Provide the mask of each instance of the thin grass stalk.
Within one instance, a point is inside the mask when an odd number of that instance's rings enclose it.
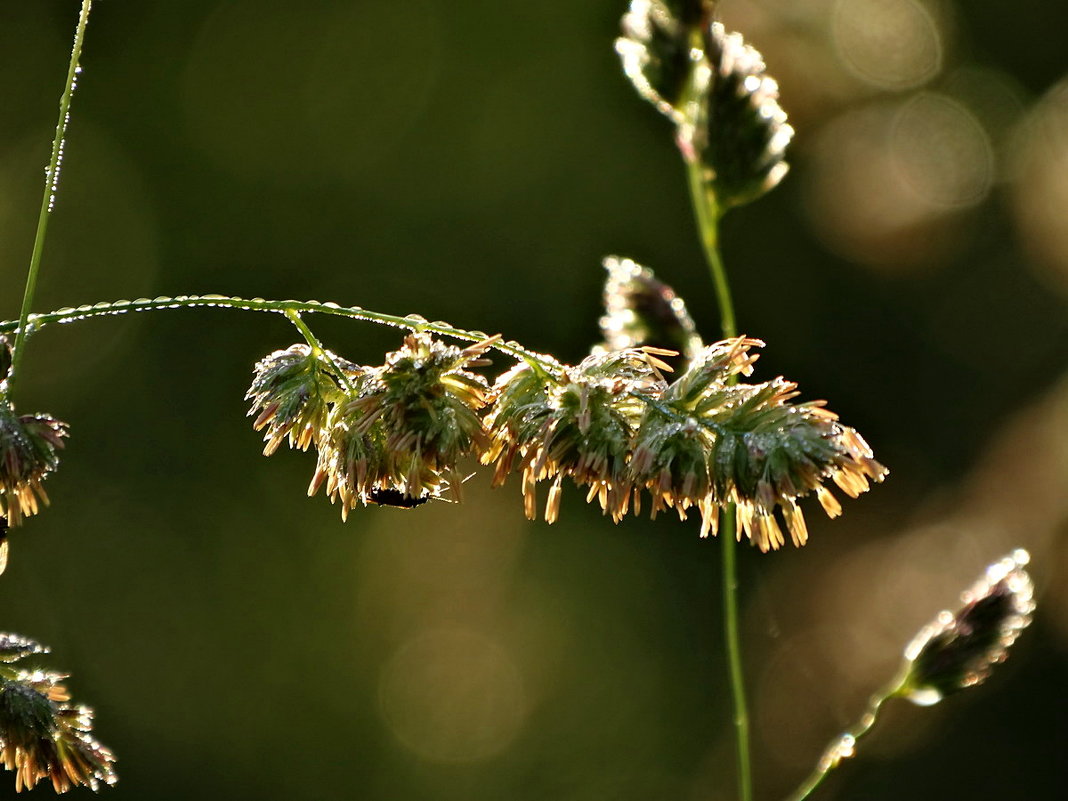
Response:
[[[749,743],[749,721],[739,627],[736,556],[737,546],[737,524],[734,505],[730,504],[722,511],[719,530],[722,551],[721,574],[723,601],[723,631],[728,667],[728,679],[731,690],[738,776],[738,796],[741,801],[752,801],[752,773]],[[711,275],[720,315],[722,336],[725,340],[737,336],[737,326],[729,282],[718,244],[718,226],[720,211],[703,178],[701,164],[695,160],[686,160],[688,180],[698,232]],[[736,377],[731,377],[730,383],[736,383]]]
[[[886,701],[899,694],[908,679],[908,670],[904,671],[872,696],[865,711],[856,723],[832,741],[821,756],[815,769],[808,775],[795,792],[788,797],[787,801],[804,801],[842,761],[852,755],[857,741],[870,731],[876,722],[879,711]]]
[[[64,90],[60,98],[58,119],[40,208],[32,253],[26,279],[18,329],[13,349],[12,365],[8,379],[9,393],[17,379],[28,334],[27,324],[34,299],[49,219],[55,203],[72,96],[80,69],[79,64],[87,25],[93,0],[82,0],[80,16],[76,29]]]

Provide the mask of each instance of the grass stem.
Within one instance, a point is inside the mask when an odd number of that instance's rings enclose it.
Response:
[[[17,378],[28,335],[27,323],[35,294],[43,250],[47,234],[48,221],[55,203],[72,96],[80,69],[79,63],[92,0],[82,0],[80,16],[76,29],[65,85],[59,104],[59,113],[45,184],[25,286],[17,333],[13,349],[13,360],[8,382],[10,393]]]
[[[337,365],[329,351],[323,348],[321,344],[314,334],[300,316],[298,311],[291,309],[285,311],[285,315],[301,333],[308,345],[316,356],[320,356],[328,362],[347,391],[352,392],[354,388],[347,374]]]
[[[749,744],[749,725],[739,627],[736,555],[737,547],[737,526],[734,505],[729,505],[721,514],[720,534],[722,558],[723,628],[733,709],[733,718],[736,746],[739,801],[752,801],[752,775]],[[704,178],[701,165],[693,160],[686,160],[691,197],[698,231],[715,290],[720,316],[723,338],[737,337],[737,327],[729,283],[718,245],[718,225],[721,211]]]
[[[344,307],[334,303],[313,301],[251,299],[222,295],[182,295],[173,297],[143,298],[131,301],[117,300],[29,315],[26,323],[36,331],[53,324],[68,324],[99,317],[116,316],[131,312],[139,312],[206,307],[275,313],[287,316],[291,313],[304,314],[323,314],[376,323],[414,331],[426,331],[470,342],[481,342],[487,338],[486,333],[458,328],[442,322],[429,322],[420,317],[392,315],[356,307]],[[491,348],[518,359],[539,364],[543,370],[549,371],[558,367],[550,358],[527,349],[513,341],[495,341]],[[0,321],[0,334],[7,334],[20,328],[20,321]]]
[[[827,747],[818,761],[816,767],[786,801],[804,801],[843,760],[853,755],[857,741],[871,730],[876,722],[879,711],[885,702],[899,693],[907,680],[908,670],[903,670],[899,675],[871,697],[864,713],[854,725],[836,737]]]

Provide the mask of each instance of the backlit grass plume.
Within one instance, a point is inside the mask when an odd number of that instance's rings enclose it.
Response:
[[[1019,549],[1008,556],[988,566],[983,576],[961,595],[963,606],[955,612],[943,611],[906,647],[907,677],[899,694],[920,705],[934,704],[945,696],[982,683],[995,665],[1003,661],[1019,634],[1029,625],[1035,607],[1032,582],[1025,568],[1030,558],[1026,551]]]
[[[269,455],[275,452],[283,440],[288,437],[290,446],[304,451],[322,436],[329,414],[330,404],[337,403],[342,393],[338,371],[338,359],[333,354],[315,350],[308,345],[296,344],[287,349],[276,351],[263,359],[255,366],[253,382],[245,397],[254,402],[248,415],[257,414],[253,427],[256,431],[266,428],[264,454]]]
[[[96,791],[102,784],[111,785],[118,781],[113,769],[114,757],[111,751],[91,737],[93,711],[83,706],[72,706],[66,689],[60,682],[67,677],[60,674],[17,666],[24,658],[47,652],[47,648],[18,635],[0,633],[0,759],[6,769],[16,771],[15,792],[32,788],[41,780],[49,780],[57,793],[63,793],[75,786],[87,786]]]
[[[727,32],[720,23],[712,23],[701,33],[708,70],[698,69],[695,79],[696,93],[691,99],[679,130],[679,143],[685,156],[699,162],[707,185],[722,210],[752,201],[776,186],[786,174],[785,149],[794,132],[778,102],[778,84],[767,74],[761,53],[744,42],[740,34]]]
[[[657,355],[637,348],[595,355],[552,374],[522,364],[497,380],[495,403],[487,421],[494,441],[483,460],[496,463],[495,484],[501,484],[510,472],[521,471],[527,517],[536,516],[535,484],[551,481],[544,516],[550,523],[558,517],[562,480],[569,477],[617,521],[640,508],[642,493],[650,494],[652,514],[671,507],[683,518],[692,506],[702,514],[702,534],[716,533],[719,511],[733,502],[739,528],[762,552],[782,546],[786,530],[797,546],[807,541],[807,528],[797,500],[814,493],[830,517],[842,510],[826,483],[831,482],[853,498],[868,489],[870,481],[881,481],[887,472],[858,433],[843,424],[819,401],[794,405],[796,385],[782,378],[759,384],[734,383],[735,376],[751,374],[756,356],[749,352],[760,341],[740,337],[711,345],[698,352],[684,373],[668,384]]]
[[[446,488],[458,494],[461,483],[457,468],[460,458],[480,455],[490,442],[479,412],[486,403],[488,382],[469,368],[485,364],[484,355],[494,338],[463,348],[445,344],[427,334],[415,333],[407,336],[401,349],[388,355],[383,366],[365,369],[355,377],[351,388],[333,407],[319,444],[318,464],[308,494],[315,494],[324,483],[330,498],[341,502],[343,516],[356,505],[374,502],[382,491],[396,491],[413,500],[436,495]]]
[[[766,72],[762,56],[736,33],[727,32],[720,23],[711,21],[711,3],[694,0],[633,0],[622,20],[623,35],[615,43],[626,73],[640,93],[676,124],[676,140],[685,160],[697,166],[704,189],[712,194],[720,211],[752,201],[774,187],[786,175],[785,149],[794,132],[778,102],[778,85]]]
[[[610,256],[603,261],[607,274],[603,295],[605,313],[599,321],[604,343],[595,348],[594,352],[612,351],[644,346],[677,351],[678,357],[662,356],[663,360],[677,368],[693,357],[702,346],[701,338],[682,298],[678,297],[672,288],[658,279],[649,268],[644,267],[629,259]]]
[[[700,30],[702,19],[709,18],[711,2],[707,0],[633,0],[621,23],[623,35],[616,41],[616,49],[622,59],[625,72],[643,97],[650,101],[663,113],[677,121],[681,120],[679,108],[691,79],[693,66],[692,49],[694,34]]]
[[[544,515],[549,523],[558,519],[562,479],[569,476],[577,485],[589,487],[588,501],[597,498],[603,510],[618,522],[628,510],[632,486],[629,476],[629,463],[636,425],[644,410],[646,400],[657,396],[666,385],[655,357],[645,351],[629,349],[590,356],[575,367],[564,367],[555,377],[522,364],[500,377],[495,387],[496,400],[488,421],[494,445],[484,456],[486,463],[497,462],[494,484],[500,485],[512,469],[521,470],[526,514],[530,519],[536,516],[535,486],[542,480],[552,480]]]
[[[843,761],[856,755],[859,741],[875,727],[884,704],[892,698],[903,698],[921,706],[933,705],[949,695],[980,684],[989,676],[993,666],[1005,660],[1009,649],[1031,621],[1035,608],[1033,583],[1025,568],[1030,558],[1026,550],[1018,549],[1007,556],[989,565],[981,578],[961,595],[962,607],[955,612],[943,611],[906,646],[904,663],[895,678],[871,697],[863,714],[853,726],[833,739],[822,753],[814,769],[787,801],[804,801]]]
[[[869,481],[881,481],[887,472],[858,433],[838,422],[837,415],[824,408],[824,402],[790,403],[798,394],[796,384],[780,377],[760,384],[731,383],[735,376],[750,375],[755,357],[749,349],[764,344],[757,340],[738,338],[709,346],[668,389],[643,424],[635,459],[635,477],[653,494],[655,511],[662,504],[683,511],[691,504],[702,510],[703,532],[715,532],[718,516],[712,507],[735,503],[738,526],[763,552],[784,544],[783,527],[797,546],[807,541],[807,528],[797,499],[814,493],[829,516],[836,517],[842,509],[825,483],[831,481],[852,498],[869,489]],[[704,461],[693,461],[699,452]]]
[[[32,516],[38,512],[41,504],[47,504],[49,500],[42,483],[57,467],[59,460],[58,453],[68,432],[67,424],[45,413],[18,415],[9,399],[0,394],[0,516],[5,516],[12,527],[19,525],[23,517]]]

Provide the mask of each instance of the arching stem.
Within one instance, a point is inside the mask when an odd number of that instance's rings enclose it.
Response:
[[[376,323],[409,330],[430,332],[470,342],[480,342],[488,338],[484,332],[459,328],[443,322],[429,322],[420,317],[392,315],[356,307],[344,307],[334,303],[313,301],[250,299],[221,295],[182,295],[174,297],[141,298],[133,301],[121,300],[61,309],[52,312],[28,315],[27,324],[36,331],[53,324],[69,324],[98,317],[115,316],[131,312],[142,312],[175,309],[211,307],[282,314],[288,317],[290,312],[301,314],[323,314]],[[495,341],[490,347],[514,358],[539,364],[542,370],[551,371],[558,366],[552,358],[532,351],[513,341]],[[20,328],[20,321],[0,321],[0,334],[10,333]]]

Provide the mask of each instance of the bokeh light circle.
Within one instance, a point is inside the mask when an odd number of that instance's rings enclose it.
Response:
[[[893,121],[889,144],[893,160],[904,181],[930,206],[949,209],[967,207],[980,201],[989,191],[994,175],[994,154],[989,138],[974,114],[960,103],[948,96],[931,92],[922,92],[912,97],[898,109]]]
[[[936,76],[941,69],[943,60],[943,38],[938,23],[924,5],[916,0],[839,0],[832,13],[832,36],[835,49],[844,67],[857,78],[877,88],[899,90],[918,87]]]
[[[1035,108],[1026,120],[1015,138],[1013,158],[1013,212],[1025,247],[1033,257],[1031,263],[1039,279],[1068,296],[1068,79],[1054,87]]]
[[[958,243],[960,213],[980,203],[989,193],[995,175],[994,152],[988,135],[974,114],[960,102],[941,94],[923,91],[898,102],[877,102],[842,114],[827,124],[818,135],[806,178],[806,210],[818,235],[831,249],[856,262],[893,271],[931,267],[947,262]]]
[[[433,762],[462,763],[485,760],[506,749],[524,726],[527,706],[523,680],[512,658],[495,642],[480,634],[460,629],[427,630],[410,639],[395,652],[382,670],[379,686],[380,713],[392,732],[403,745],[423,758]]]

